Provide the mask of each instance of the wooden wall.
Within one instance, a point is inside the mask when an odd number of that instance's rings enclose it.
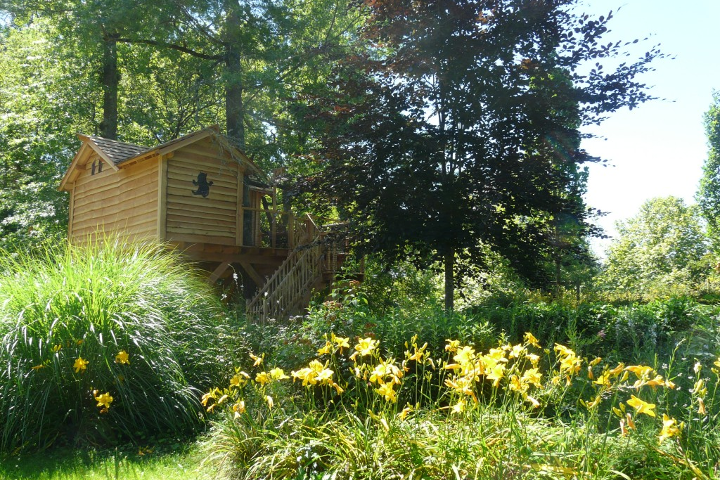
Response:
[[[172,157],[166,160],[167,176],[165,205],[166,209],[164,238],[169,241],[210,243],[224,245],[236,245],[238,232],[238,203],[241,199],[242,185],[242,173],[240,165],[221,151],[219,147],[209,139],[205,139],[175,151]],[[206,173],[208,182],[213,182],[207,197],[193,194],[199,188],[193,184],[193,180],[197,180],[200,172]]]
[[[107,234],[114,233],[140,238],[157,236],[158,190],[158,163],[156,158],[130,165],[115,172],[108,164],[103,165],[102,172],[91,175],[93,162],[101,160],[94,153],[82,170],[75,182],[71,197],[70,237],[72,242],[82,242],[94,236],[98,230]]]

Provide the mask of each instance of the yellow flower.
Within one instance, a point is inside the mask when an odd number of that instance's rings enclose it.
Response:
[[[413,411],[413,407],[408,404],[402,411],[397,414],[397,417],[401,420],[405,420],[408,414],[412,412]]]
[[[357,355],[364,356],[370,355],[377,347],[379,343],[378,341],[368,337],[358,341],[358,342],[354,347],[356,351],[353,355],[350,356],[353,361]]]
[[[695,362],[693,369],[695,374],[699,374],[702,369],[702,364],[698,361]]]
[[[255,367],[260,366],[263,362],[264,354],[263,354],[259,357],[255,355],[252,352],[248,354],[254,362],[253,365]]]
[[[629,366],[624,369],[634,373],[638,379],[644,379],[648,377],[653,370],[650,366],[644,366],[638,365],[640,366]]]
[[[36,371],[46,367],[46,365],[41,364],[31,367],[32,370]]]
[[[453,340],[447,339],[446,341],[447,343],[445,347],[445,350],[451,352],[455,352],[459,349],[460,345],[460,341],[458,340]],[[718,360],[718,363],[720,363],[720,360]]]
[[[332,350],[332,343],[328,342],[326,342],[326,344],[321,348],[317,351],[317,355],[320,356],[324,354],[330,354]]]
[[[654,410],[656,406],[653,404],[647,403],[631,394],[631,399],[626,402],[629,406],[634,408],[638,414],[644,413],[652,417],[656,417]]]
[[[541,348],[538,340],[532,333],[528,332],[527,331],[524,335],[524,341],[529,345],[531,345],[537,348]]]
[[[602,361],[602,357],[595,357],[590,363],[589,361],[589,365],[594,367]]]
[[[73,367],[76,373],[84,372],[86,369],[89,362],[81,357],[80,357],[75,360]]]
[[[129,364],[129,355],[126,351],[122,350],[116,355],[115,360],[115,362],[121,364]]]
[[[533,408],[536,408],[540,407],[540,402],[536,399],[533,397],[529,395],[525,395],[525,400],[530,402],[532,404]]]
[[[610,379],[611,375],[610,371],[605,371],[592,383],[599,385],[609,387],[611,384]]]
[[[62,346],[61,344],[57,344],[53,346],[52,350],[54,353],[58,353],[61,350]]]
[[[349,342],[349,338],[347,337],[336,337],[333,332],[332,334],[331,332],[331,341],[335,344],[336,348],[340,349],[341,354],[344,348],[350,348]]]
[[[387,379],[394,383],[399,384],[403,374],[398,367],[394,364],[392,359],[387,361],[381,360],[382,362],[375,366],[369,380],[373,383],[384,383]],[[390,377],[389,379],[385,377]]]
[[[677,425],[676,420],[663,413],[663,427],[659,436],[659,443],[661,443],[666,439],[671,437],[680,435],[683,424]]]
[[[706,410],[703,398],[698,398],[698,413],[702,415],[706,415]]]
[[[112,396],[110,396],[109,392],[107,392],[100,395],[94,397],[97,402],[97,406],[99,407],[103,407],[103,411],[105,411],[105,412],[109,409],[110,405],[113,401],[114,400]]]
[[[238,388],[244,385],[250,377],[247,373],[243,371],[239,371],[231,378],[230,382],[230,386],[233,387],[238,387]]]
[[[393,383],[386,383],[380,385],[380,387],[375,391],[386,399],[385,400],[389,402],[393,402],[393,403],[397,401],[396,393],[393,388]]]
[[[457,413],[457,414],[461,413],[465,410],[466,406],[466,402],[465,400],[461,398],[452,408],[452,413]]]
[[[525,357],[530,361],[533,366],[533,367],[537,367],[540,358],[539,356],[535,354],[530,353],[525,355]]]
[[[499,363],[493,367],[490,372],[486,377],[488,379],[493,381],[493,387],[497,387],[500,381],[504,377],[505,364]]]
[[[246,413],[246,408],[244,400],[240,400],[240,401],[234,404],[232,408],[232,409],[234,413],[234,419],[236,419],[240,417],[242,413]]]
[[[513,346],[509,354],[509,358],[519,358],[524,354],[526,353],[526,348],[522,345],[518,344]]]
[[[608,373],[611,376],[616,376],[623,371],[625,367],[623,363],[619,363],[617,366],[612,369],[609,370]]]
[[[285,373],[282,368],[276,367],[272,369],[271,369],[269,373],[271,378],[274,380],[281,380],[290,378]]]
[[[266,372],[259,372],[256,376],[255,381],[261,385],[265,385],[271,382],[271,378],[269,374]]]
[[[520,380],[515,374],[510,377],[510,382],[509,386],[510,390],[516,391],[521,393],[525,393],[528,389],[528,385]]]
[[[268,408],[271,409],[274,407],[274,401],[272,397],[268,395],[266,395],[265,398],[268,405]]]
[[[525,371],[522,376],[522,379],[524,382],[532,384],[538,388],[542,387],[541,380],[542,374],[538,372],[538,368],[532,368]]]
[[[554,349],[559,355],[564,357],[567,356],[575,356],[575,352],[572,350],[560,344],[555,344]]]

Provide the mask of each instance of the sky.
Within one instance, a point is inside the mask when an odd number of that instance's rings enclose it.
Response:
[[[649,39],[634,46],[633,52],[636,58],[658,43],[661,51],[675,58],[659,59],[654,62],[655,71],[644,74],[639,80],[651,87],[650,93],[660,99],[643,104],[632,110],[624,109],[614,113],[598,127],[584,129],[600,138],[584,140],[582,146],[592,155],[607,159],[608,166],[591,164],[586,199],[588,205],[609,213],[596,222],[610,235],[615,235],[615,222],[635,216],[644,202],[652,198],[673,195],[693,204],[708,148],[702,117],[711,105],[713,89],[720,91],[720,39],[716,30],[720,20],[720,0],[688,0],[684,2],[665,0],[584,0],[577,10],[597,16],[614,12],[609,26],[608,40]],[[595,253],[603,257],[610,240],[593,242]]]

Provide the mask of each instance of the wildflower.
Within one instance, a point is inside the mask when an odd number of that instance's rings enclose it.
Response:
[[[465,410],[466,406],[466,402],[465,400],[461,398],[452,408],[452,413],[461,413]]]
[[[620,419],[619,422],[620,426],[621,434],[623,437],[628,435],[628,432],[625,425],[625,421],[622,419]]]
[[[452,389],[456,392],[463,395],[472,396],[475,401],[477,401],[474,391],[473,379],[464,376],[456,379],[445,379],[445,385]]]
[[[593,401],[589,402],[583,402],[587,409],[590,410],[594,408],[598,405],[599,405],[602,400],[602,396],[601,395],[597,395],[595,399]]]
[[[462,365],[471,363],[475,359],[476,355],[475,356],[475,351],[472,347],[467,346],[460,348],[456,351],[457,353],[453,356],[453,360],[462,366]]]
[[[536,399],[533,397],[529,395],[525,395],[525,400],[530,402],[532,404],[533,408],[536,408],[540,407],[540,402]]]
[[[588,365],[587,370],[587,375],[589,380],[594,380],[594,376],[592,370],[592,366],[590,365]]]
[[[115,358],[115,362],[121,364],[129,364],[129,355],[125,350],[121,350],[116,356]]]
[[[695,362],[693,369],[695,374],[699,374],[702,369],[702,364],[698,361]]]
[[[361,357],[369,355],[376,349],[379,343],[378,341],[368,337],[358,341],[354,348],[355,348],[356,352],[352,354],[350,358],[354,361],[359,354]]]
[[[533,367],[537,367],[540,358],[538,355],[530,353],[529,353],[524,356],[532,363]]]
[[[111,395],[107,392],[94,397],[97,402],[97,406],[103,408],[102,412],[107,412],[110,406],[114,399]]]
[[[638,365],[640,366],[629,366],[624,369],[625,371],[629,371],[634,373],[638,379],[647,379],[650,374],[653,370],[650,366],[644,366]]]
[[[490,372],[486,377],[488,379],[493,381],[493,387],[498,387],[500,380],[504,377],[505,364],[499,363],[493,367]]]
[[[538,340],[533,334],[529,332],[525,332],[524,337],[524,341],[529,345],[531,345],[537,348],[541,348]]]
[[[42,364],[37,365],[30,368],[35,371],[36,371],[46,367],[46,365]]]
[[[238,388],[244,386],[247,381],[250,377],[249,376],[246,372],[242,371],[238,371],[231,379],[230,382],[230,386],[232,387],[236,387]]]
[[[659,436],[659,443],[661,443],[666,439],[675,436],[679,436],[682,428],[684,424],[677,425],[676,420],[663,413],[663,427]]]
[[[632,416],[630,413],[626,413],[626,419],[628,427],[629,428],[633,430],[636,430],[636,425]]]
[[[61,344],[57,344],[52,347],[52,351],[55,353],[57,353],[61,350],[62,346]]]
[[[81,357],[78,357],[75,361],[73,367],[76,373],[84,372],[86,369],[89,362]]]
[[[349,342],[349,338],[347,337],[336,337],[333,332],[332,334],[331,332],[331,340],[340,351],[342,353],[343,349],[346,348],[350,348]]]
[[[325,342],[327,343],[321,348],[317,351],[317,355],[320,356],[324,354],[330,354],[332,350],[331,350],[333,345],[329,342]]]
[[[269,373],[270,377],[274,380],[281,380],[290,378],[290,377],[286,375],[282,368],[278,368],[280,367],[276,367],[272,369],[271,369]]]
[[[409,352],[411,351],[406,351],[405,354],[407,360],[412,361],[421,362],[426,352],[425,351],[428,345],[426,341],[423,346],[419,348],[415,345],[414,353]]]
[[[631,399],[626,402],[629,406],[634,407],[638,414],[644,413],[654,418],[656,415],[654,411],[655,407],[655,404],[651,404],[644,401],[638,398],[631,394]]]
[[[524,382],[532,384],[538,388],[542,387],[541,380],[542,374],[538,372],[538,368],[532,368],[525,371],[522,376],[522,379]]]
[[[509,386],[510,390],[516,391],[521,393],[525,393],[527,391],[528,387],[527,383],[524,382],[515,375],[510,376],[510,382]]]
[[[246,412],[246,408],[244,400],[240,400],[240,401],[234,404],[232,408],[232,409],[234,413],[234,419],[235,419],[239,418],[241,414]]]
[[[255,367],[259,366],[263,363],[264,355],[263,353],[260,357],[259,357],[250,352],[249,355],[254,362],[253,365]]]
[[[397,414],[397,417],[401,420],[405,420],[408,414],[412,412],[413,411],[413,407],[408,404],[402,411]]]
[[[509,356],[509,358],[519,358],[526,352],[526,348],[522,345],[518,344],[519,345],[514,345],[510,351]]]
[[[619,363],[617,366],[612,369],[609,370],[608,373],[611,376],[616,376],[621,372],[624,370],[625,366],[623,363]]]
[[[217,394],[221,391],[216,387],[214,389],[202,395],[201,403],[203,406],[207,406],[207,403],[211,400],[213,400],[217,398]]]
[[[459,349],[460,345],[460,341],[458,340],[454,340],[446,339],[447,343],[445,347],[445,350],[452,353],[457,351]],[[718,363],[720,363],[720,360],[718,360]],[[720,365],[717,366],[720,368]]]
[[[380,385],[380,387],[375,391],[379,394],[384,397],[386,401],[395,403],[397,400],[396,392],[394,391],[392,383],[385,383]]]
[[[261,385],[265,385],[271,382],[271,378],[269,374],[268,373],[263,371],[264,372],[259,372],[256,376],[255,381]]]
[[[271,409],[274,407],[274,402],[273,398],[269,395],[266,395],[265,398],[268,405],[268,408]]]
[[[707,414],[703,398],[698,398],[698,413],[702,415],[706,415]]]
[[[592,383],[599,385],[609,387],[611,384],[610,379],[611,375],[609,371],[605,371]]]
[[[590,363],[589,361],[589,365],[594,367],[602,361],[602,357],[595,357]]]

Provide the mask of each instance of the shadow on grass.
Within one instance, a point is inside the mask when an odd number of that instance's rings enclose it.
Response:
[[[201,465],[201,457],[195,448],[177,444],[170,447],[163,447],[161,451],[151,447],[127,448],[108,450],[87,449],[83,450],[64,448],[26,456],[5,456],[0,458],[0,478],[7,480],[75,480],[117,479],[130,480],[136,479],[151,480],[188,480],[216,478],[213,472]]]

